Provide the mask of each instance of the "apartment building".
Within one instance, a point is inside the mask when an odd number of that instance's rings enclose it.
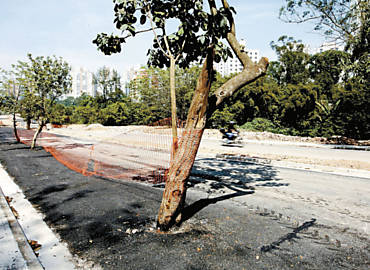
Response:
[[[72,67],[71,73],[72,81],[72,91],[66,96],[70,96],[75,98],[80,96],[85,93],[91,96],[95,96],[97,94],[97,90],[96,85],[93,84],[93,73],[81,67],[75,68],[77,67]]]
[[[218,63],[214,63],[214,66],[215,70],[221,74],[221,76],[227,76],[234,73],[238,73],[242,71],[243,67],[239,60],[235,55],[233,58],[228,58],[226,62],[222,61]],[[256,63],[259,61],[260,55],[259,50],[255,49],[247,49],[246,46],[246,41],[242,39],[239,42],[240,44],[248,54],[248,55],[252,61]]]

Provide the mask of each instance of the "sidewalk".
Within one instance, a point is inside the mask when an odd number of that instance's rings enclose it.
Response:
[[[44,269],[30,246],[24,233],[17,220],[12,212],[3,192],[0,186],[0,237],[1,241],[0,258],[0,269],[36,269],[34,270]],[[1,166],[0,169],[0,177],[3,183],[5,172]]]
[[[34,270],[49,269],[75,269],[72,258],[68,250],[59,240],[44,222],[41,215],[32,206],[24,196],[20,189],[0,164],[0,238],[1,242],[0,255],[0,269]],[[28,240],[33,240],[41,244],[41,248],[37,251],[38,257],[29,244]],[[6,196],[11,200],[10,204],[6,201]],[[16,219],[14,212],[17,214]],[[12,212],[11,206],[14,210]]]

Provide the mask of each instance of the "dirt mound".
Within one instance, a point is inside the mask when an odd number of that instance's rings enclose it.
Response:
[[[370,146],[370,140],[364,140],[360,141],[350,138],[342,136],[337,136],[326,139],[325,138],[325,143],[328,144],[346,145],[365,146]]]

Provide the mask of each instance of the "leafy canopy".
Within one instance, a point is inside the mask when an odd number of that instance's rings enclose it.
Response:
[[[34,58],[31,54],[27,55],[30,61],[23,65],[18,65],[21,74],[26,74],[26,82],[27,88],[24,94],[24,102],[28,108],[32,108],[32,118],[37,119],[43,122],[48,122],[50,119],[50,113],[58,98],[69,92],[71,87],[70,66],[62,58],[38,56]]]
[[[278,56],[279,63],[275,63],[271,66],[270,71],[274,74],[276,81],[280,84],[289,84],[308,83],[309,75],[307,67],[310,56],[305,52],[305,48],[301,41],[296,41],[291,37],[283,36],[279,38],[277,43],[273,42],[270,43],[271,47],[275,50]]]
[[[346,42],[350,39],[352,39],[361,26],[361,23],[358,19],[359,13],[362,9],[365,2],[369,5],[368,0],[285,0],[286,5],[282,7],[280,11],[280,18],[289,23],[300,23],[310,21],[314,22],[314,30],[321,32],[330,37]]]
[[[104,33],[98,34],[96,38],[93,42],[97,45],[99,50],[108,55],[121,52],[121,46],[129,38],[144,32],[154,31],[154,37],[152,46],[148,51],[148,66],[162,67],[171,65],[166,54],[166,48],[173,55],[178,56],[178,65],[183,68],[188,66],[193,62],[206,57],[207,49],[210,45],[215,45],[215,61],[218,62],[232,55],[230,49],[220,40],[225,38],[230,29],[228,18],[232,17],[232,12],[235,12],[234,8],[230,7],[226,9],[222,7],[218,9],[212,7],[214,0],[208,0],[209,5],[207,9],[203,0],[113,0],[115,16],[114,22],[117,29],[121,31],[121,35],[109,35]],[[206,10],[214,10],[214,15]]]

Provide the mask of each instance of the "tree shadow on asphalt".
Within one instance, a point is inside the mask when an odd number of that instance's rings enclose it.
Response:
[[[280,187],[287,186],[290,184],[281,182],[282,179],[277,176],[277,170],[269,165],[252,163],[250,162],[230,160],[211,158],[205,158],[196,160],[189,179],[189,187],[202,187],[206,189],[208,193],[213,193],[225,188],[233,190],[242,191],[253,190],[255,186],[262,187]]]
[[[281,237],[277,240],[273,242],[270,244],[262,246],[260,250],[265,253],[271,251],[275,249],[278,249],[281,244],[287,241],[293,241],[296,239],[300,239],[300,238],[297,234],[315,225],[316,220],[317,219],[313,218],[309,221],[305,222],[300,226],[294,229],[293,232],[287,234]]]
[[[184,222],[192,217],[204,208],[211,204],[214,204],[218,202],[236,197],[242,196],[249,195],[254,193],[254,191],[237,191],[237,192],[213,198],[211,198],[201,199],[183,208],[181,212],[181,217],[180,221],[177,226],[179,226]]]

